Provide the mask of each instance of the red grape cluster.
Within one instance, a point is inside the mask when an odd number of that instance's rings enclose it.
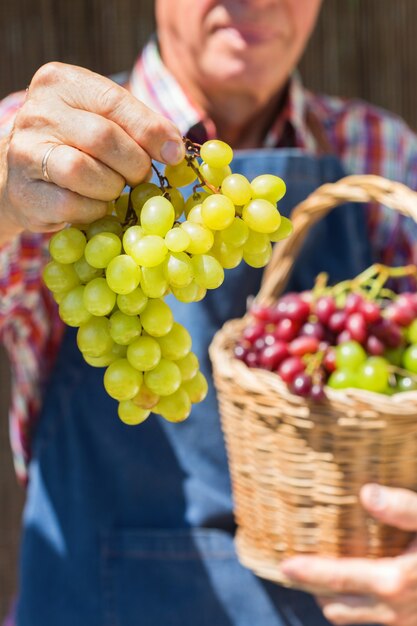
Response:
[[[285,294],[269,307],[254,303],[250,309],[249,323],[245,328],[234,350],[235,357],[243,361],[249,367],[262,368],[277,373],[294,394],[320,401],[325,400],[325,386],[340,389],[352,387],[388,394],[417,389],[417,294],[409,292],[397,296],[390,291],[390,298],[375,298],[366,290],[344,292],[341,298],[336,289],[329,289],[317,296],[314,291]]]

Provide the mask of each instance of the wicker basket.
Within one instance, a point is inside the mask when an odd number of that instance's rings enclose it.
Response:
[[[237,525],[236,545],[240,561],[262,577],[285,584],[291,584],[280,571],[280,563],[285,557],[297,554],[320,554],[334,556],[392,556],[398,554],[410,541],[410,534],[378,523],[365,513],[358,500],[359,489],[367,481],[417,490],[417,392],[405,392],[391,397],[361,390],[326,390],[328,401],[319,405],[291,394],[276,374],[260,369],[251,369],[233,357],[233,349],[247,319],[229,321],[214,337],[210,350],[230,468]],[[274,255],[265,273],[257,301],[266,304],[273,302],[284,288],[297,253],[310,226],[336,206],[345,202],[378,202],[417,220],[417,194],[404,186],[376,176],[351,176],[319,188],[292,212],[293,235],[275,247]]]

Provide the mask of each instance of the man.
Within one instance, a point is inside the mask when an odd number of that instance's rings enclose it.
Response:
[[[313,597],[263,581],[238,564],[233,545],[234,526],[227,465],[214,394],[182,424],[166,424],[155,417],[133,431],[117,421],[114,403],[102,390],[102,373],[82,363],[71,328],[63,332],[52,300],[40,279],[49,234],[69,222],[88,223],[105,213],[107,201],[118,196],[126,183],[134,186],[149,175],[151,159],[174,164],[183,158],[182,134],[198,139],[218,136],[237,149],[254,149],[237,153],[236,165],[250,175],[272,171],[283,174],[288,186],[288,209],[324,181],[338,178],[345,172],[382,174],[417,188],[417,140],[403,123],[362,103],[347,103],[306,93],[293,72],[315,23],[321,0],[176,0],[156,0],[157,38],[145,48],[125,88],[82,68],[53,63],[39,69],[25,94],[4,100],[0,163],[1,271],[0,331],[12,359],[15,387],[12,409],[12,440],[18,476],[29,479],[24,521],[17,623],[21,626],[140,624],[148,626],[247,626],[310,625],[359,623],[412,624],[417,622],[417,558],[412,545],[404,556],[376,561],[304,557],[287,561],[284,571],[295,581],[317,589],[324,616]],[[416,260],[415,228],[394,222],[380,207],[369,207],[366,221],[361,213],[335,218],[335,225],[343,233],[347,218],[356,237],[333,244],[325,238],[314,253],[301,258],[294,285],[305,289],[308,269],[315,272],[322,262],[343,275],[372,257]],[[190,328],[203,370],[210,373],[206,349],[215,330],[229,317],[243,314],[246,295],[256,292],[261,273],[240,267],[219,290],[193,308],[172,302],[176,318]],[[417,531],[417,494],[368,484],[361,492],[362,503],[374,516],[397,527]],[[357,254],[358,243],[364,243],[364,258]],[[397,233],[388,247],[386,233]]]

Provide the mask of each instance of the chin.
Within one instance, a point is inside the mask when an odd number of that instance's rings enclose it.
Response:
[[[270,50],[235,51],[222,46],[222,49],[212,50],[210,54],[205,55],[201,60],[201,66],[202,74],[206,76],[208,81],[213,84],[220,84],[235,90],[241,88],[245,90],[249,87],[253,90],[270,91],[271,85],[276,85],[279,80],[276,69],[272,70],[270,61],[271,55]],[[275,56],[275,48],[273,51]]]
[[[206,75],[206,85],[210,84],[215,88],[237,94],[253,94],[256,100],[263,100],[263,94],[272,94],[279,90],[276,79],[272,82],[270,76],[266,77],[260,68],[258,71],[244,67],[222,65],[218,64],[222,71],[217,71],[212,73],[208,72]]]

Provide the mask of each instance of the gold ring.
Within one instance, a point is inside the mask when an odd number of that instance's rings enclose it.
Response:
[[[53,145],[49,147],[44,156],[42,160],[41,168],[42,170],[42,177],[45,182],[52,182],[48,173],[48,169],[47,167],[49,158],[54,149],[58,147],[58,146],[62,144],[53,144]]]

